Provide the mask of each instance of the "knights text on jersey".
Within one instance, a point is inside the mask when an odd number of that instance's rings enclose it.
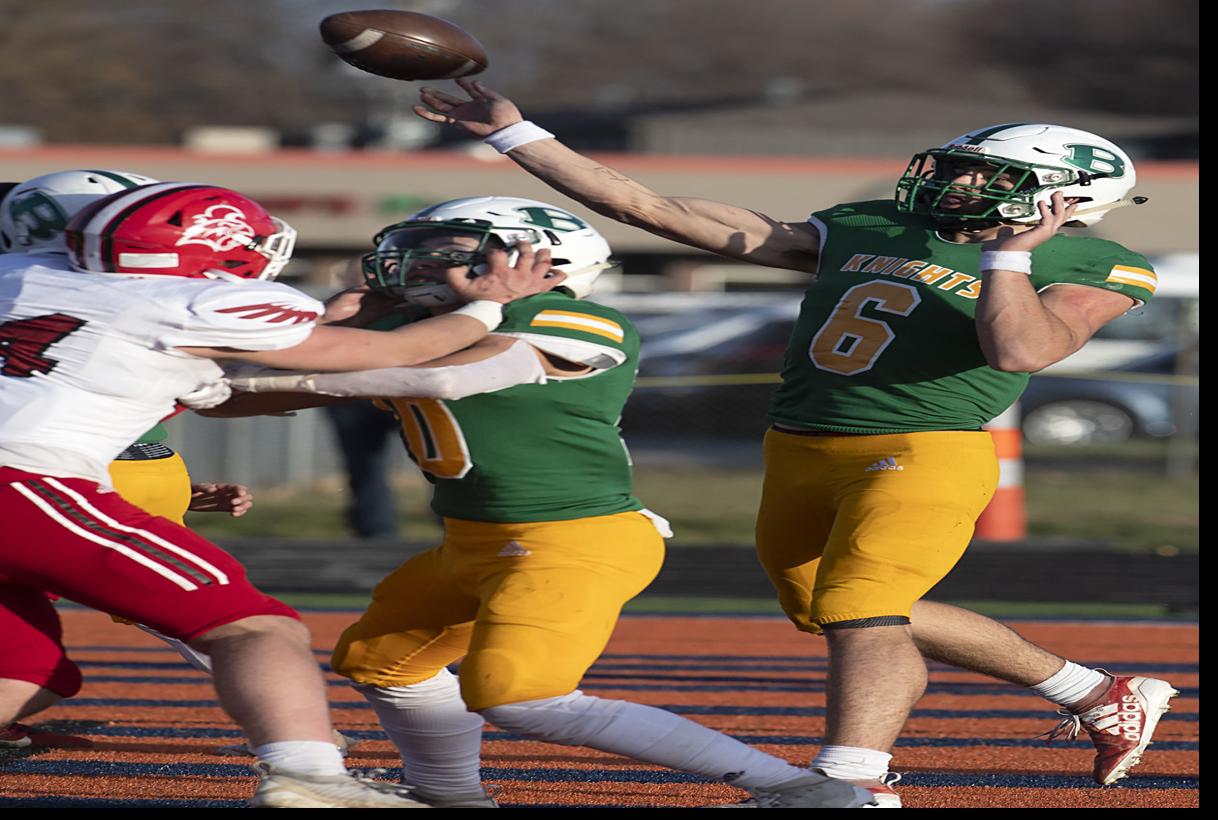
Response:
[[[554,355],[599,367],[593,375],[570,378],[549,378],[545,384],[527,384],[453,401],[393,399],[382,402],[399,418],[411,457],[436,485],[432,508],[442,516],[469,520],[519,523],[576,519],[642,509],[633,496],[629,458],[617,424],[637,371],[639,342],[637,332],[625,317],[613,309],[551,292],[512,302],[497,333],[514,336]]]
[[[979,269],[981,245],[948,243],[922,217],[897,213],[891,200],[845,204],[813,215],[809,220],[821,234],[822,247],[818,278],[808,289],[786,353],[781,385],[771,404],[771,419],[784,426],[856,433],[887,433],[977,429],[1011,405],[1024,390],[1030,374],[997,371],[986,364],[973,322],[981,285]],[[1145,258],[1106,240],[1057,235],[1032,252],[1032,282],[1039,291],[1058,284],[1086,285],[1124,293],[1139,304],[1153,296],[1156,276]]]
[[[76,272],[48,267],[32,256],[0,255],[0,464],[48,474],[88,478],[107,485],[107,465],[116,455],[173,411],[176,398],[223,377],[216,362],[177,351],[180,346],[227,347],[249,350],[273,350],[295,346],[307,338],[323,310],[321,303],[285,285],[256,281],[243,282]]]

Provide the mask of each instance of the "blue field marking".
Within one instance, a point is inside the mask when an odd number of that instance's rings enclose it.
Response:
[[[665,704],[654,706],[660,709],[686,715],[753,716],[783,716],[824,717],[827,709],[817,706],[750,706]],[[1047,707],[1043,710],[986,709],[936,709],[916,708],[911,712],[911,717],[943,718],[1018,719],[1057,719],[1057,715]],[[1163,714],[1160,720],[1199,722],[1199,712],[1173,712]]]
[[[741,682],[733,684],[619,684],[601,680],[590,681],[586,679],[580,687],[592,691],[621,691],[720,692],[770,692],[813,693],[825,691],[825,684],[817,682],[797,682],[790,685],[761,682]],[[932,684],[927,687],[926,694],[983,695],[1002,695],[1038,699],[1034,694],[1019,689],[996,686],[984,690],[964,688],[965,684]],[[1178,687],[1184,697],[1198,697],[1199,688],[1194,687]]]
[[[80,730],[79,733],[95,737],[151,738],[168,739],[235,739],[241,737],[240,730],[200,727],[98,726]],[[959,748],[983,746],[991,747],[1044,748],[1047,744],[1042,740],[1033,738],[1023,739],[966,737],[915,737],[897,739],[895,746],[907,748]],[[724,732],[731,737],[748,744],[793,745],[819,745],[824,743],[823,737],[804,735],[749,735]],[[1155,751],[1199,751],[1199,741],[1155,741]],[[381,730],[356,730],[342,729],[343,734],[351,740],[388,740]],[[489,729],[483,735],[483,740],[516,742],[531,740],[525,736]],[[1090,749],[1093,745],[1088,741],[1056,741],[1051,747],[1057,749]]]
[[[654,707],[680,714],[701,715],[763,716],[790,716],[823,717],[826,713],[825,707],[815,706],[735,706],[668,704]],[[181,708],[220,707],[217,700],[146,699],[128,698],[72,698],[57,703],[55,708],[88,707],[148,707]],[[1039,710],[984,709],[913,709],[912,717],[975,719],[998,718],[1055,720],[1058,716],[1049,707]],[[1161,716],[1162,721],[1199,722],[1199,712],[1172,711]],[[331,709],[372,710],[365,701],[344,701],[329,703]]]
[[[82,660],[74,661],[81,669],[128,669],[167,670],[194,669],[194,667],[182,660],[176,661],[96,660]]]
[[[196,674],[192,676],[107,675],[97,675],[89,674],[85,676],[86,683],[127,683],[157,685],[210,685],[211,677],[200,671],[194,670]],[[345,678],[325,680],[327,685],[333,687],[349,687],[352,683]]]
[[[126,809],[131,808],[243,808],[247,805],[245,800],[217,800],[121,799],[50,797],[0,798],[0,807],[17,808],[23,807],[36,808],[87,808],[91,809],[110,808]]]
[[[667,669],[700,669],[720,666],[730,669],[738,665],[778,666],[782,668],[819,670],[827,668],[828,660],[823,657],[790,656],[711,655],[631,654],[605,653],[593,668],[608,669],[650,668],[655,664]],[[1106,660],[1075,661],[1083,666],[1113,670],[1122,673],[1172,673],[1199,674],[1199,665],[1195,663],[1133,662]],[[160,653],[176,654],[175,650],[167,645],[148,647],[98,645],[68,646],[69,652]],[[128,665],[146,663],[141,661],[99,661],[85,660],[77,662],[81,665],[111,663]],[[955,667],[933,662],[929,664],[932,671],[960,671]],[[332,650],[313,648],[314,655],[328,657]],[[618,661],[634,661],[619,665]]]
[[[1025,739],[961,737],[914,737],[897,739],[894,746],[905,748],[952,748],[991,747],[1077,749],[1094,749],[1091,741],[1054,741],[1051,746],[1042,739],[1032,738]],[[791,745],[822,745],[825,738],[818,736],[796,735],[750,735],[722,732],[743,743],[750,744]],[[1155,751],[1199,751],[1199,741],[1154,741],[1153,746]],[[488,731],[483,734],[484,741],[526,741],[530,738],[506,732]]]
[[[69,653],[86,652],[109,652],[132,653],[164,653],[177,654],[177,650],[167,644],[161,644],[157,646],[103,645],[67,645],[66,648]],[[315,648],[311,650],[317,655],[330,655],[332,650]]]
[[[27,758],[0,764],[0,770],[6,773],[90,777],[194,777],[247,778],[255,776],[250,766],[230,764],[142,763],[111,763],[99,761],[50,761]],[[715,781],[699,776],[681,772],[632,769],[596,769],[484,767],[481,774],[484,780],[495,781],[621,783],[710,783]],[[969,786],[1040,788],[1097,788],[1088,776],[993,773],[956,773],[918,772],[906,774],[903,781],[909,785],[926,787]],[[1121,783],[1124,789],[1198,789],[1198,778],[1182,776],[1131,777]]]
[[[607,680],[618,679],[635,681],[682,682],[710,685],[720,683],[739,685],[743,688],[756,689],[772,688],[782,691],[802,690],[817,692],[825,690],[827,684],[815,678],[803,678],[787,677],[768,680],[761,676],[688,675],[656,673],[652,674],[616,674],[608,672],[597,672],[595,665],[584,677],[584,684],[595,682],[605,688],[619,688],[614,684],[606,683]],[[939,682],[931,681],[926,688],[926,694],[989,695],[1040,697],[1028,689],[1007,683],[969,682]],[[1199,687],[1176,686],[1183,697],[1199,697]],[[657,690],[666,687],[656,686]]]
[[[695,691],[717,692],[726,691],[824,692],[827,684],[819,678],[786,677],[766,679],[762,670],[755,676],[717,675],[690,675],[657,673],[619,673],[598,670],[595,665],[585,676],[581,685],[593,688],[620,690]],[[947,694],[969,696],[990,696],[994,695],[1035,698],[1040,697],[1027,689],[1004,683],[932,682],[927,685],[926,694]],[[184,662],[82,661],[77,664],[83,668],[146,670],[184,670],[193,668]],[[1183,697],[1199,697],[1199,687],[1176,686]],[[165,681],[149,675],[145,682],[156,683]],[[190,683],[187,677],[179,681],[175,678],[171,682]],[[130,681],[139,683],[139,678],[131,677]],[[655,683],[636,683],[636,681],[655,681]],[[323,663],[323,671],[332,671]],[[620,680],[631,682],[615,683]]]
[[[761,665],[778,664],[797,666],[805,664],[813,669],[827,667],[828,659],[824,657],[792,656],[712,655],[635,654],[607,653],[600,656],[596,666],[623,661],[634,661],[644,665],[648,662],[662,663],[666,668],[680,668],[672,665],[684,663],[713,665],[718,664],[731,665],[752,663]],[[1088,660],[1075,663],[1093,668],[1111,669],[1120,672],[1160,672],[1199,673],[1198,663],[1134,662],[1107,660]],[[930,662],[931,668],[935,670],[953,670],[958,668],[945,664]]]

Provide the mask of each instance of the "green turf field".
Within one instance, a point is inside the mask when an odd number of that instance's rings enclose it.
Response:
[[[1031,536],[1094,542],[1127,551],[1195,552],[1198,548],[1197,486],[1195,476],[1165,477],[1162,443],[1140,442],[1134,445],[1102,450],[1040,449],[1029,451],[1025,475]],[[636,495],[654,510],[671,520],[676,534],[672,547],[694,547],[700,544],[752,544],[754,516],[760,491],[760,473],[753,469],[736,469],[647,466],[636,471]],[[256,490],[255,509],[242,520],[192,513],[188,523],[206,535],[217,537],[229,535],[324,538],[347,535],[341,515],[347,489],[337,480],[309,488]],[[439,526],[427,508],[430,486],[415,474],[398,477],[397,488],[405,541],[426,544],[439,538]]]

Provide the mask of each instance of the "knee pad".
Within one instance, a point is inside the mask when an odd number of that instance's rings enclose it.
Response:
[[[577,690],[562,696],[500,705],[480,710],[483,717],[507,731],[554,743],[570,745],[586,745],[589,739],[599,735],[616,717],[625,702],[588,696]]]
[[[456,677],[446,668],[432,678],[415,684],[388,687],[360,684],[353,685],[372,706],[383,726],[395,742],[399,740],[401,731],[407,730],[417,734],[450,734],[454,732],[482,730],[483,718],[479,715],[469,711],[461,698]]]
[[[574,666],[561,670],[533,665],[527,656],[510,649],[484,648],[472,653],[462,664],[460,676],[462,697],[472,710],[479,711],[502,705],[545,700],[562,697],[572,692],[578,685],[585,669]]]
[[[401,710],[431,707],[440,704],[462,703],[457,677],[446,668],[429,679],[416,683],[398,686],[379,686],[368,684],[354,683],[353,687],[372,703],[385,705]]]

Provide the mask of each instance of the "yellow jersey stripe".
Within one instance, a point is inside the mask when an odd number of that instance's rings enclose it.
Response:
[[[620,342],[624,340],[624,332],[621,325],[604,317],[572,312],[552,310],[545,310],[538,313],[530,322],[530,326],[555,327],[578,330],[602,336]]]
[[[598,335],[620,343],[624,340],[622,334],[599,328],[590,326],[555,320],[555,321],[534,319],[531,323],[532,326],[552,327],[568,329]]]
[[[1106,281],[1111,282],[1136,286],[1149,290],[1153,293],[1157,287],[1157,277],[1152,270],[1118,265],[1113,267]]]

